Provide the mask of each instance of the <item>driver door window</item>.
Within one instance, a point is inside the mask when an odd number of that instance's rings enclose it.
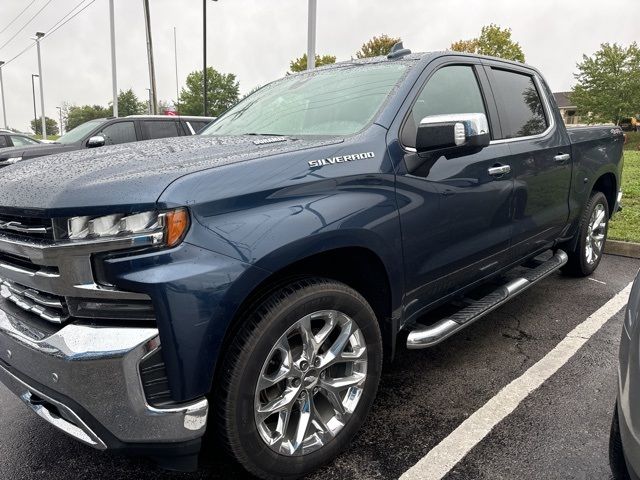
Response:
[[[137,141],[134,122],[130,121],[125,122],[120,122],[109,125],[103,129],[98,135],[104,136],[105,140],[105,145],[111,145]]]
[[[419,95],[403,128],[401,138],[403,145],[414,148],[416,139],[417,127],[422,119],[429,116],[447,114],[486,113],[484,102],[477,79],[472,66],[453,65],[441,68],[433,74]]]

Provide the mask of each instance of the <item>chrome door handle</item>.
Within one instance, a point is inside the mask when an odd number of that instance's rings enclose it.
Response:
[[[488,168],[488,173],[493,176],[501,176],[510,173],[511,169],[510,165],[499,165],[501,166],[496,166]]]
[[[570,154],[559,154],[554,157],[554,161],[558,163],[563,163],[569,160],[570,158]]]

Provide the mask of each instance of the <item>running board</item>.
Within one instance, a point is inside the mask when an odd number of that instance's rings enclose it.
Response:
[[[555,254],[548,260],[527,272],[522,276],[513,280],[450,316],[439,321],[433,325],[417,328],[409,332],[406,344],[408,349],[421,349],[435,346],[451,336],[497,308],[536,283],[554,272],[568,262],[568,256],[563,250],[557,250]]]

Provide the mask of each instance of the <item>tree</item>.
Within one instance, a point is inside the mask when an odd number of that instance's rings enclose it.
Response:
[[[120,90],[118,97],[118,115],[122,117],[123,116],[143,114],[146,112],[147,106],[147,102],[141,102],[132,89],[125,90],[127,91]]]
[[[378,56],[386,56],[395,44],[402,40],[399,38],[389,37],[388,35],[384,34],[379,36],[375,36],[370,40],[362,45],[361,49],[356,52],[356,58],[366,58]]]
[[[47,135],[58,135],[59,131],[59,127],[58,126],[57,121],[49,117],[45,116]],[[30,121],[31,128],[35,133],[37,135],[42,135],[42,125],[41,121],[42,117],[38,117],[37,123],[35,119]]]
[[[93,119],[110,117],[112,114],[112,110],[108,108],[97,105],[85,105],[81,106],[69,106],[67,111],[65,126],[66,124],[66,131],[69,131],[81,124]]]
[[[578,113],[592,123],[599,122],[612,122],[617,124],[621,118],[631,116],[637,113],[640,106],[640,50],[635,42],[625,48],[617,44],[604,43],[598,51],[590,57],[583,54],[583,60],[577,64],[578,73],[574,74],[577,82],[571,94],[572,103],[576,104]]]
[[[523,63],[525,62],[525,56],[519,44],[511,39],[512,33],[510,28],[502,28],[494,23],[483,27],[478,38],[467,40],[462,40],[455,42],[451,45],[450,49],[454,51],[464,52],[492,56]]]
[[[209,110],[208,114],[212,116],[218,116],[238,101],[239,91],[239,85],[234,74],[223,74],[218,72],[211,67],[207,67],[207,97]],[[203,104],[203,79],[202,70],[191,72],[187,77],[186,82],[186,86],[181,89],[179,102],[180,108],[180,113],[184,115],[204,115]]]
[[[301,56],[295,59],[290,62],[290,68],[291,72],[299,72],[307,70],[307,55],[306,53]],[[330,55],[323,55],[321,56],[316,54],[315,59],[315,66],[317,67],[325,65],[332,64],[336,62],[336,56]]]

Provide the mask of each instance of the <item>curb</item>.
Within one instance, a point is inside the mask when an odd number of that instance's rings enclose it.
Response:
[[[609,254],[634,258],[640,258],[640,244],[636,243],[613,240],[607,240],[605,246],[604,253]]]

